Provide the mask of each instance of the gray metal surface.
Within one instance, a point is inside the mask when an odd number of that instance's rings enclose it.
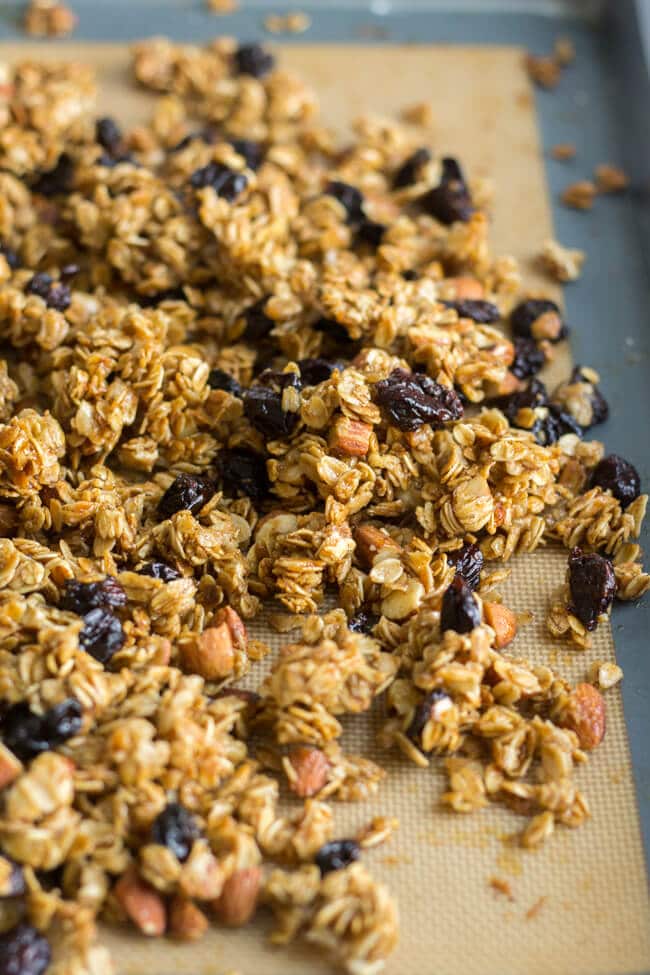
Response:
[[[537,53],[548,52],[559,33],[570,37],[578,50],[570,81],[553,93],[537,92],[537,104],[544,146],[573,141],[579,148],[579,163],[546,162],[557,238],[589,252],[583,277],[565,291],[576,360],[596,367],[611,407],[610,421],[596,432],[611,449],[636,463],[647,489],[650,485],[650,90],[634,0],[611,0],[601,18],[571,16],[571,11],[594,14],[594,4],[555,2],[467,4],[460,5],[415,3],[401,5],[382,0],[364,4],[346,0],[340,5],[332,2],[296,3],[302,10],[317,6],[310,31],[296,38],[297,42],[360,42],[372,35],[374,43],[468,43],[521,45]],[[72,0],[80,21],[74,39],[93,41],[129,41],[152,34],[167,34],[177,40],[200,42],[221,31],[248,40],[265,38],[262,21],[270,3],[245,2],[239,13],[217,18],[205,11],[201,0]],[[617,652],[625,673],[623,693],[646,850],[650,850],[650,598],[641,604],[614,607],[613,623]],[[634,177],[634,192],[605,198],[587,215],[558,205],[558,194],[572,176],[584,176],[603,160],[623,164]],[[23,39],[18,22],[23,3],[0,3],[0,40]],[[646,528],[644,542],[647,551],[650,531]],[[638,0],[639,6],[650,5],[650,0]],[[273,3],[278,10],[288,5]]]

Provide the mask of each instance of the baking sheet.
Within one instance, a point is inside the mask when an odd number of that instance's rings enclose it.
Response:
[[[379,813],[398,816],[403,826],[391,845],[366,856],[373,869],[383,876],[401,901],[402,942],[386,971],[402,975],[423,975],[432,971],[505,974],[632,972],[649,967],[648,902],[635,797],[619,691],[608,693],[609,723],[607,739],[578,779],[592,805],[593,821],[577,832],[561,830],[539,854],[522,854],[507,839],[521,824],[512,814],[494,808],[464,819],[435,807],[443,783],[440,773],[408,767],[401,759],[377,754],[373,741],[375,718],[349,721],[346,744],[386,764],[391,774],[372,803],[336,806],[342,836]],[[345,48],[293,46],[282,53],[285,65],[298,69],[317,86],[328,119],[338,123],[364,108],[390,112],[407,102],[430,98],[434,108],[433,148],[461,156],[471,170],[495,178],[494,248],[518,255],[531,283],[535,275],[532,259],[551,226],[532,95],[522,70],[522,52],[514,49]],[[328,972],[329,967],[312,954],[297,950],[271,951],[263,945],[263,919],[253,929],[235,933],[213,930],[203,943],[191,947],[151,942],[122,933],[108,936],[123,975],[187,973],[214,975],[232,967],[246,975],[262,970],[266,975]],[[614,659],[611,632],[601,626],[589,654],[553,650],[543,631],[544,610],[553,587],[563,578],[564,556],[539,552],[535,557],[517,560],[512,580],[502,588],[507,601],[516,609],[535,609],[537,621],[517,639],[517,652],[550,661],[572,680],[584,678],[591,659]],[[75,49],[59,45],[47,48],[48,57],[73,55],[107,70],[107,99],[100,108],[120,116],[143,109],[124,84],[125,51],[108,47]],[[510,881],[515,901],[502,900],[487,885],[493,875]],[[390,89],[377,94],[377,77],[391,78]],[[525,916],[544,897],[534,918]],[[34,54],[34,45],[25,45],[20,54]]]

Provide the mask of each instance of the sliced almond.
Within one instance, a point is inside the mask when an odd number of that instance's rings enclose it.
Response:
[[[220,897],[213,904],[213,909],[223,924],[232,927],[238,927],[247,923],[254,914],[258,898],[261,880],[261,869],[256,866],[238,870],[229,876],[225,883]]]
[[[513,611],[499,603],[493,602],[484,602],[483,607],[485,620],[492,628],[495,632],[495,648],[501,649],[509,645],[517,634],[517,620],[516,615]]]
[[[181,896],[177,895],[172,898],[169,908],[169,930],[173,937],[185,941],[192,941],[200,939],[205,933],[209,925],[208,919],[193,901]]]
[[[361,457],[368,453],[370,438],[373,429],[371,424],[349,418],[345,416],[338,416],[334,422],[330,433],[329,442],[330,448],[334,454]]]
[[[130,866],[113,888],[114,895],[129,918],[144,935],[151,936],[161,936],[166,931],[166,911],[163,899],[150,885],[141,879],[135,868]]]
[[[184,668],[191,673],[197,674],[208,680],[217,680],[225,678],[233,672],[235,661],[234,649],[230,629],[226,621],[215,626],[209,627],[199,636],[189,641],[181,647],[181,655]]]

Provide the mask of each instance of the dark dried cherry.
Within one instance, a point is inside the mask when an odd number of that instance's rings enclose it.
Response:
[[[51,276],[44,272],[37,272],[28,280],[25,286],[26,293],[33,294],[38,296],[45,300],[53,284],[53,280]]]
[[[484,324],[497,322],[501,317],[498,307],[491,302],[485,300],[473,299],[466,299],[457,301],[444,301],[445,306],[455,309],[461,318],[469,318],[478,323]]]
[[[599,487],[604,490],[609,490],[614,498],[618,500],[622,508],[629,506],[641,493],[641,481],[637,470],[632,464],[617,454],[611,454],[602,459],[595,467],[592,473],[590,481],[591,487]]]
[[[244,412],[254,427],[265,436],[273,439],[290,436],[299,421],[299,413],[284,410],[282,406],[282,390],[289,386],[300,389],[300,382],[296,373],[281,373],[265,370],[258,378],[258,384],[250,387],[244,394]]]
[[[85,583],[72,579],[66,580],[60,605],[61,609],[83,615],[91,610],[99,607],[110,608],[120,608],[126,605],[127,597],[124,589],[115,577],[109,576],[98,582]]]
[[[402,430],[407,431],[416,430],[426,423],[438,428],[446,422],[460,418],[463,414],[463,406],[457,394],[453,389],[443,386],[424,374],[412,373],[400,368],[395,368],[387,378],[374,384],[374,399],[384,412],[388,420]]]
[[[437,708],[447,708],[451,703],[451,699],[447,693],[440,689],[436,688],[426,694],[418,704],[415,709],[413,718],[406,732],[407,736],[419,746],[420,744],[420,737],[427,723],[435,717]]]
[[[349,184],[338,180],[334,180],[329,182],[325,188],[325,194],[332,196],[340,202],[346,211],[348,224],[359,224],[365,217],[363,207],[364,200],[361,191]]]
[[[606,612],[612,603],[616,592],[616,578],[611,562],[597,553],[583,554],[582,549],[575,547],[569,557],[569,585],[571,597],[570,611],[578,618],[589,631],[595,629],[600,615]]]
[[[371,611],[362,609],[358,611],[355,615],[348,620],[348,628],[354,632],[366,634],[370,633],[379,620],[379,616]]]
[[[303,386],[313,386],[319,384],[328,380],[335,370],[342,371],[345,367],[345,363],[338,361],[331,361],[319,357],[302,359],[298,363]]]
[[[181,473],[175,479],[162,496],[158,504],[158,514],[163,519],[169,518],[178,511],[187,510],[192,514],[197,514],[215,493],[215,487],[213,483],[208,477]]]
[[[166,583],[174,581],[182,577],[181,573],[170,565],[162,562],[153,561],[144,564],[135,571],[140,574],[160,580]]]
[[[445,225],[449,225],[457,221],[468,222],[474,211],[473,203],[460,164],[453,158],[447,157],[442,159],[442,172],[440,184],[420,197],[419,202],[423,209]]]
[[[460,634],[470,633],[475,627],[480,626],[481,618],[479,607],[468,584],[461,575],[457,574],[454,579],[443,595],[440,622],[441,633],[452,630]]]
[[[247,74],[257,78],[262,78],[273,70],[275,63],[275,59],[273,55],[267,51],[258,43],[248,43],[239,46],[235,53],[235,63],[238,74]]]
[[[193,188],[198,189],[211,186],[218,196],[232,203],[246,188],[248,184],[248,179],[244,173],[235,171],[224,165],[214,162],[210,162],[205,166],[198,169],[191,175],[190,182]]]
[[[2,736],[7,747],[23,761],[27,761],[39,754],[52,749],[80,732],[82,724],[82,709],[76,698],[69,698],[39,715],[32,711],[27,702],[20,702],[9,707],[2,720]]]
[[[26,923],[21,923],[0,935],[0,975],[43,975],[51,963],[51,949],[48,941],[38,930]]]
[[[67,284],[63,283],[55,283],[49,274],[42,272],[38,272],[28,281],[25,287],[26,292],[40,297],[45,301],[47,306],[60,311],[65,311],[69,306],[71,302],[71,293]]]
[[[172,802],[167,805],[152,823],[150,836],[153,843],[163,845],[173,853],[180,862],[186,861],[189,856],[194,842],[200,835],[200,829],[194,816],[180,803]]]
[[[213,368],[208,375],[208,386],[212,389],[216,389],[225,391],[236,397],[242,397],[242,388],[239,382],[229,373],[219,368]]]
[[[352,839],[330,841],[323,845],[316,854],[315,861],[322,875],[347,867],[352,863],[360,858],[361,850],[359,843]]]
[[[225,494],[230,497],[246,496],[257,502],[262,500],[268,496],[270,488],[265,459],[255,452],[245,449],[224,449],[218,455],[217,462],[223,484]]]
[[[118,152],[121,146],[122,140],[122,132],[115,120],[109,117],[102,117],[96,121],[96,140],[111,156],[115,156]]]
[[[340,323],[333,319],[325,317],[321,317],[314,322],[312,327],[316,331],[324,334],[333,343],[347,350],[357,346],[356,340],[352,339],[346,328]]]
[[[258,301],[246,309],[243,314],[246,324],[242,337],[247,341],[254,343],[262,339],[267,337],[276,324],[273,319],[266,315],[264,309],[268,298],[263,298]]]
[[[431,152],[425,147],[420,147],[413,152],[401,165],[395,173],[392,184],[394,189],[399,189],[417,182],[421,174],[421,170],[431,160]]]
[[[70,189],[74,175],[74,165],[70,156],[66,153],[62,153],[59,158],[56,164],[51,170],[44,172],[40,175],[32,186],[33,191],[45,196],[51,196],[68,193]]]
[[[457,575],[461,576],[472,590],[476,590],[480,582],[480,577],[484,562],[483,554],[479,546],[475,543],[465,543],[461,548],[447,553],[447,562],[455,567]]]
[[[265,148],[263,144],[259,142],[247,139],[229,139],[230,143],[237,153],[244,158],[247,166],[252,170],[257,170],[263,161],[265,153]]]
[[[356,231],[356,242],[366,244],[373,248],[377,248],[381,244],[383,236],[387,229],[386,225],[363,217]]]
[[[83,626],[79,636],[79,645],[88,653],[103,664],[107,663],[112,657],[124,644],[126,637],[120,619],[109,610],[99,606],[83,616]]]
[[[528,299],[519,303],[512,311],[510,317],[510,323],[513,335],[524,338],[541,338],[542,336],[535,335],[535,323],[544,315],[551,312],[557,316],[559,323],[559,329],[556,335],[544,335],[549,341],[556,342],[568,336],[568,328],[562,318],[558,305],[553,301],[546,299]]]
[[[534,376],[543,368],[545,361],[544,353],[533,339],[519,336],[514,338],[514,358],[510,370],[518,379],[526,379]]]

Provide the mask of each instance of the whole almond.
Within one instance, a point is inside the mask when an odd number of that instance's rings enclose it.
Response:
[[[375,558],[380,549],[390,546],[397,550],[398,547],[391,537],[380,529],[370,524],[357,525],[353,533],[356,544],[356,550],[360,561],[368,568],[372,567]]]
[[[330,763],[324,753],[318,748],[306,746],[298,746],[292,750],[289,756],[289,761],[296,775],[295,779],[289,779],[289,784],[292,791],[301,798],[311,797],[321,790],[328,782],[330,770]]]
[[[499,603],[493,602],[484,602],[483,607],[485,620],[492,628],[495,632],[495,648],[502,649],[511,643],[517,632],[517,621],[515,613],[508,608]]]
[[[172,898],[169,908],[169,927],[171,935],[180,940],[187,941],[198,940],[204,935],[209,925],[208,917],[189,899],[177,895]]]
[[[142,933],[148,936],[160,936],[166,931],[166,911],[163,899],[150,885],[141,879],[135,868],[131,865],[118,881],[113,889],[114,895],[129,918],[139,929]]]
[[[213,902],[213,909],[223,924],[232,927],[238,927],[247,923],[254,914],[258,898],[261,881],[261,869],[256,866],[238,870],[229,876],[225,883],[220,897]]]
[[[571,693],[568,705],[562,722],[563,726],[575,731],[578,736],[581,747],[586,750],[594,749],[603,739],[606,729],[606,705],[602,694],[590,684],[582,683],[577,685]]]

